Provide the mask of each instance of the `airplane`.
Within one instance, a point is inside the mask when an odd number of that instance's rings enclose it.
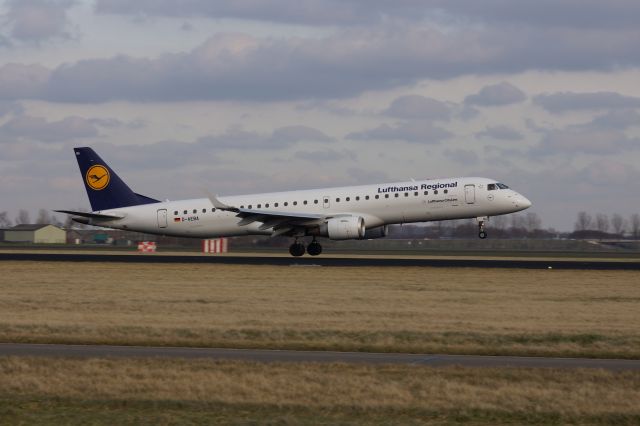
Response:
[[[74,221],[90,225],[175,237],[210,238],[253,235],[288,236],[294,239],[289,249],[290,255],[298,257],[307,253],[313,257],[322,253],[322,247],[316,238],[321,237],[338,240],[383,238],[388,235],[388,225],[396,224],[473,218],[477,218],[479,238],[487,238],[485,224],[491,216],[513,213],[529,208],[532,204],[527,198],[497,180],[479,177],[459,177],[368,185],[219,197],[211,194],[206,198],[171,201],[161,201],[136,193],[89,147],[78,147],[74,151],[93,212],[54,210],[71,215]],[[313,237],[307,246],[298,240],[304,237]]]

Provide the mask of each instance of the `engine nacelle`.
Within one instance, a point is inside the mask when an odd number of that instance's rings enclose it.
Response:
[[[382,226],[381,226],[369,229],[366,229],[363,239],[374,239],[386,237],[388,234],[388,225],[384,225]]]
[[[330,240],[337,240],[360,239],[364,237],[365,233],[365,227],[364,218],[357,216],[346,216],[344,217],[337,217],[328,220],[326,224],[326,234]]]

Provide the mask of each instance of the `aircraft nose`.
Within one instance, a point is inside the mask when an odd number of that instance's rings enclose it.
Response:
[[[519,206],[523,209],[527,209],[527,208],[531,207],[532,204],[530,200],[525,197],[521,195],[520,194],[518,202]]]

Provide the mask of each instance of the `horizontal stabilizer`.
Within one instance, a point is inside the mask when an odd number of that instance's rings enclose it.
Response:
[[[114,220],[121,219],[124,217],[120,216],[93,213],[62,210],[53,210],[56,212],[63,213],[71,215],[100,220]]]

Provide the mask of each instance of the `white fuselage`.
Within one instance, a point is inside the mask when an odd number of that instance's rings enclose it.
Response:
[[[227,205],[252,210],[279,213],[317,214],[325,216],[346,215],[363,217],[366,229],[370,229],[389,224],[407,223],[492,216],[516,212],[527,208],[532,204],[525,197],[510,189],[488,189],[489,185],[496,184],[495,180],[476,177],[463,177],[404,182],[374,185],[356,186],[220,197],[220,201]],[[156,203],[101,211],[96,213],[115,215],[123,218],[106,223],[91,220],[91,224],[163,235],[184,237],[207,238],[249,235],[272,235],[272,229],[260,229],[263,224],[257,221],[244,225],[235,212],[215,209],[210,198],[202,198]]]

